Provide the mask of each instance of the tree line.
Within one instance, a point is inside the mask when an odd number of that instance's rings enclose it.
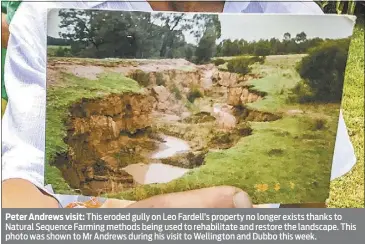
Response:
[[[262,39],[258,41],[249,42],[243,39],[237,40],[223,40],[217,47],[217,52],[216,56],[233,56],[248,55],[265,56],[272,55],[295,54],[300,54],[307,53],[309,49],[318,46],[326,40],[319,38],[307,39],[306,33],[302,32],[295,35],[297,36],[292,37],[290,33],[284,33],[282,40],[276,38],[272,38],[267,40]]]

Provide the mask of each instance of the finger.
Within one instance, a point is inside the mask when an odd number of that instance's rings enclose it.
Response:
[[[124,208],[133,203],[135,202],[133,201],[124,200],[112,199],[107,199],[101,206],[100,208]]]
[[[226,186],[220,186],[218,187],[214,187],[195,190],[178,193],[173,193],[162,195],[155,196],[132,204],[127,207],[129,208],[252,208],[252,204],[250,198],[245,192],[240,189],[234,187]]]

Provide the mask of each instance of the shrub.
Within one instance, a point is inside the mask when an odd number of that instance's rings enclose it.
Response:
[[[55,56],[58,57],[68,57],[72,56],[71,51],[69,48],[65,47],[58,47],[55,52]]]
[[[181,92],[180,91],[176,85],[177,84],[174,84],[171,90],[171,91],[175,96],[176,99],[181,100],[182,98]]]
[[[148,86],[150,82],[149,77],[149,73],[147,73],[141,70],[137,69],[138,70],[134,70],[136,71],[132,73],[131,78],[138,82],[139,85],[146,87]]]
[[[225,62],[226,64],[226,60],[222,59],[223,58],[219,58],[212,61],[216,67],[217,66],[224,64]]]
[[[298,72],[305,82],[310,88],[313,94],[313,101],[332,102],[337,102],[341,100],[342,94],[345,70],[349,45],[349,39],[342,39],[340,40],[328,40],[318,47],[310,50],[309,55],[302,60],[297,67]]]
[[[242,123],[238,125],[237,125],[236,129],[238,133],[239,136],[246,136],[251,135],[253,130],[252,129],[249,125],[248,123]]]
[[[266,58],[265,56],[253,56],[255,57],[251,57],[250,60],[252,64],[257,63],[263,64],[265,62]]]
[[[165,80],[162,73],[156,73],[156,84],[159,86],[165,86],[166,84]]]
[[[322,118],[315,118],[313,122],[312,129],[312,130],[317,131],[315,130],[320,130],[325,129],[327,123],[326,119]]]
[[[210,141],[211,144],[219,145],[222,144],[230,144],[234,141],[230,133],[223,132],[219,131],[217,131],[213,136]]]
[[[241,57],[237,58],[235,58],[228,61],[227,68],[229,72],[237,73],[242,75],[246,75],[247,74],[251,71],[251,67],[248,66],[252,64],[252,62],[251,58]]]
[[[308,84],[304,81],[301,81],[297,83],[294,88],[291,89],[291,93],[288,98],[289,102],[301,103],[305,103],[310,102],[313,100],[313,94],[311,89]]]
[[[198,89],[199,88],[193,87],[187,95],[187,99],[192,103],[194,103],[195,99],[198,98],[203,97],[203,93]]]
[[[283,155],[284,152],[283,149],[278,148],[274,148],[268,151],[268,153],[269,156],[278,156]]]

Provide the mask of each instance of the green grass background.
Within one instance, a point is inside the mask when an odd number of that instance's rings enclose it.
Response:
[[[353,38],[351,43],[345,81],[342,106],[344,117],[355,152],[357,158],[357,162],[354,168],[349,173],[342,177],[331,182],[330,196],[327,203],[328,207],[339,208],[364,208],[364,26],[363,22],[356,26]]]

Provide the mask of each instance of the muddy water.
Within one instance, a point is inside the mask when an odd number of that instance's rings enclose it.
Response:
[[[177,167],[160,163],[153,163],[149,164],[133,164],[128,166],[124,168],[125,171],[131,175],[132,175],[135,181],[140,184],[165,183],[169,182],[182,176],[189,170],[187,169]],[[178,138],[169,136],[164,136],[164,142],[156,152],[152,155],[152,159],[158,159],[167,158],[179,153],[185,152],[190,150],[190,147],[187,142]]]

